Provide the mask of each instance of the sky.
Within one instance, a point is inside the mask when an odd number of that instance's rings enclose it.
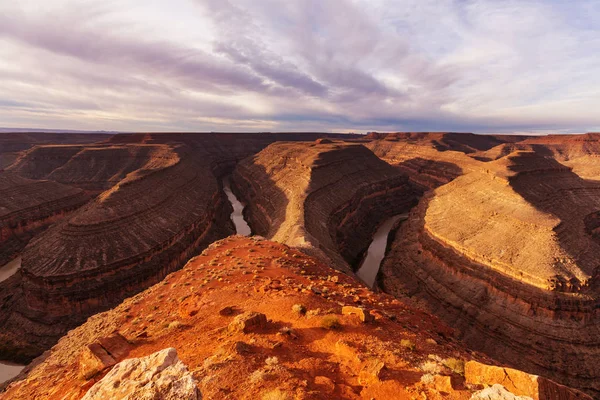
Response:
[[[559,133],[600,131],[600,0],[103,0],[0,0],[0,127],[130,131],[464,131],[482,133]]]

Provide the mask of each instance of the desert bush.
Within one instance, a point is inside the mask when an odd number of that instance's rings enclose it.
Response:
[[[425,384],[432,384],[434,381],[434,375],[428,373],[421,376],[420,381]]]
[[[412,351],[416,349],[416,344],[410,340],[406,339],[402,339],[400,343],[401,346],[408,349]]]
[[[262,398],[262,400],[291,400],[292,396],[286,392],[284,392],[279,389],[275,389],[264,394]]]
[[[454,358],[449,358],[445,360],[444,359],[443,364],[454,372],[460,375],[464,375],[465,371],[465,364],[463,360],[461,360]]]
[[[265,360],[265,364],[269,366],[279,365],[278,364],[279,362],[277,357],[275,356],[271,357],[269,357]]]
[[[424,372],[426,373],[433,374],[433,375],[440,374],[442,371],[442,366],[436,362],[432,361],[426,361],[421,364],[419,368]]]
[[[325,328],[326,329],[339,329],[341,328],[341,324],[336,316],[332,315],[327,315],[321,319],[321,327]]]
[[[292,311],[300,315],[302,315],[306,314],[306,307],[301,304],[294,304],[292,307]]]

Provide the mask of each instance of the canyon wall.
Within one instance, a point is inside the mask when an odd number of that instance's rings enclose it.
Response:
[[[500,361],[532,373],[548,376],[564,384],[579,388],[595,395],[600,393],[600,369],[597,362],[600,357],[600,338],[598,267],[600,243],[594,234],[597,223],[595,216],[600,208],[600,184],[584,180],[569,168],[543,153],[521,150],[480,167],[425,195],[395,236],[391,251],[383,262],[380,283],[384,290],[399,296],[410,296],[457,328],[460,336],[470,347],[485,352]]]
[[[110,138],[111,134],[81,133],[57,133],[35,132],[0,132],[0,169],[5,168],[12,164],[18,158],[22,152],[27,150],[36,145],[47,144],[89,144],[104,141]]]
[[[58,338],[93,314],[118,304],[121,300],[159,281],[169,273],[179,268],[192,256],[213,241],[233,233],[234,229],[229,217],[231,209],[209,162],[197,159],[188,147],[180,145],[154,145],[163,148],[151,150],[159,156],[131,173],[107,191],[103,192],[87,205],[32,240],[23,252],[22,266],[19,276],[5,282],[0,307],[0,359],[27,360],[39,354],[54,344]]]
[[[0,171],[0,266],[4,265],[18,255],[32,237],[51,224],[59,220],[68,213],[76,209],[88,201],[89,197],[80,189],[50,181],[45,181],[26,179],[7,171]]]
[[[274,143],[256,155],[246,159],[239,164],[233,174],[232,187],[238,196],[246,205],[245,212],[253,232],[299,248],[328,260],[339,269],[350,271],[367,247],[376,228],[389,216],[405,212],[416,203],[418,192],[399,171],[379,159],[362,145],[338,143]]]
[[[110,188],[115,185],[130,174],[140,170],[150,170],[156,165],[161,168],[170,163],[174,163],[177,158],[166,146],[137,144],[133,145],[119,145],[100,144],[96,145],[38,145],[23,153],[15,163],[7,169],[12,172],[31,179],[47,179],[85,189],[97,193]]]

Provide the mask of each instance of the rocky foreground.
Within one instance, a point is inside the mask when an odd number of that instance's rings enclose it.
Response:
[[[127,395],[146,398],[211,399],[424,399],[487,399],[491,398],[546,399],[590,399],[581,393],[520,371],[489,365],[492,361],[484,356],[466,351],[453,337],[453,331],[437,319],[389,295],[373,293],[353,279],[285,245],[259,239],[234,236],[214,243],[199,256],[194,258],[181,270],[168,275],[166,279],[109,311],[96,315],[61,339],[58,344],[35,361],[0,395],[0,399],[92,399],[121,398]]]

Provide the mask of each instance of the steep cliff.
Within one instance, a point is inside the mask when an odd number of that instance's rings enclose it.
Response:
[[[83,322],[90,315],[113,306],[125,298],[157,282],[169,273],[179,268],[193,255],[210,243],[233,232],[233,226],[229,218],[231,209],[209,164],[192,156],[189,149],[183,146],[161,145],[160,157],[144,164],[142,168],[130,173],[110,189],[104,192],[87,205],[32,240],[23,252],[22,267],[18,279],[6,281],[0,311],[0,357],[6,359],[25,360],[37,355],[49,347],[68,330]]]
[[[34,235],[40,232],[51,224],[59,220],[67,214],[84,204],[89,198],[82,190],[55,182],[26,179],[7,171],[0,171],[0,266],[4,265],[17,255]]]
[[[600,255],[600,243],[594,233],[597,226],[596,214],[600,207],[600,184],[583,180],[570,169],[541,152],[517,152],[484,165],[481,169],[462,176],[426,195],[397,233],[390,252],[382,267],[382,285],[390,294],[415,296],[428,308],[456,327],[467,344],[504,362],[530,372],[542,374],[568,385],[580,388],[596,395],[600,393],[598,360],[600,356],[600,322],[597,311],[600,305],[597,260]]]
[[[416,201],[418,192],[409,183],[407,178],[394,168],[379,159],[362,145],[338,143],[288,143],[274,143],[255,156],[246,159],[239,164],[233,174],[232,187],[247,206],[245,212],[253,231],[277,241],[302,248],[311,254],[329,260],[340,269],[348,271],[353,267],[369,244],[374,230],[389,216],[406,212]]]
[[[112,310],[93,316],[83,325],[72,331],[9,386],[0,399],[34,398],[70,400],[85,398],[114,398],[134,391],[157,399],[164,392],[194,393],[194,383],[205,399],[395,399],[468,400],[487,385],[501,385],[499,390],[540,400],[591,400],[587,396],[543,378],[507,368],[490,365],[493,361],[481,355],[470,353],[451,337],[453,332],[436,318],[388,295],[374,294],[351,278],[287,246],[257,238],[231,237],[215,243],[162,282],[127,300]]]

